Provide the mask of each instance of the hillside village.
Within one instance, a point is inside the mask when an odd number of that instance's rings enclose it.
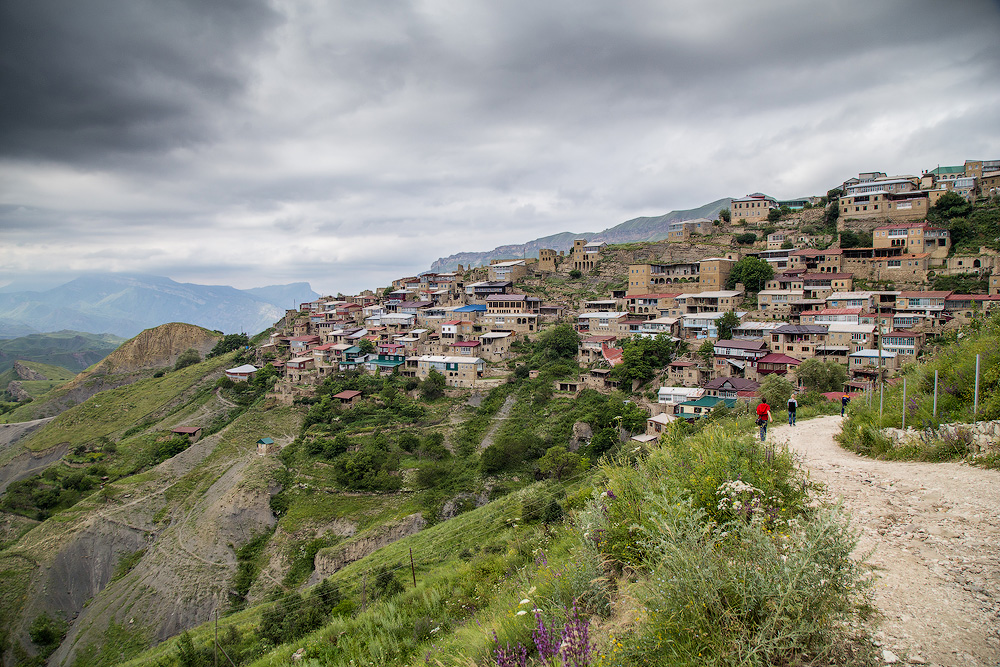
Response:
[[[258,353],[257,363],[229,370],[232,379],[245,379],[270,362],[281,376],[271,395],[287,405],[313,394],[317,386],[336,371],[395,372],[421,381],[437,371],[448,387],[485,390],[501,384],[511,371],[518,342],[558,323],[571,324],[579,336],[577,359],[583,369],[579,377],[556,380],[554,391],[636,389],[637,381],[625,387],[615,369],[622,361],[624,340],[665,335],[685,350],[660,372],[657,400],[650,402],[651,430],[676,417],[692,419],[708,414],[714,406],[754,398],[764,377],[774,373],[795,381],[797,367],[810,358],[838,364],[846,370],[845,392],[861,391],[919,357],[930,339],[993,308],[1000,300],[1000,252],[988,247],[971,248],[932,213],[945,206],[995,206],[1000,186],[1000,160],[969,161],[960,166],[938,167],[915,176],[867,172],[848,179],[823,196],[784,201],[757,192],[737,199],[714,220],[703,218],[671,223],[666,241],[615,245],[578,239],[569,252],[542,249],[537,258],[494,259],[489,266],[401,277],[379,292],[324,297],[288,311]],[[935,285],[951,278],[976,290],[935,289]],[[348,407],[358,397],[355,393],[337,397]]]

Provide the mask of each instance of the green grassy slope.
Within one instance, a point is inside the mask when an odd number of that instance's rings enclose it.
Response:
[[[76,372],[81,371],[104,358],[127,339],[109,334],[94,334],[71,331],[62,332],[35,334],[7,340],[0,340],[0,371],[6,371],[18,360],[39,362],[63,367]]]

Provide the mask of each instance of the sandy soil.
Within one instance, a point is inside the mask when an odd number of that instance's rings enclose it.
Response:
[[[826,485],[825,497],[831,500],[841,499],[860,535],[858,555],[869,553],[868,560],[879,576],[875,598],[882,617],[875,636],[889,661],[896,655],[901,663],[997,667],[1000,663],[1000,472],[953,463],[883,462],[860,457],[842,449],[832,438],[840,429],[841,417],[821,417],[791,427],[784,425],[771,429],[767,439],[789,444],[813,479]]]

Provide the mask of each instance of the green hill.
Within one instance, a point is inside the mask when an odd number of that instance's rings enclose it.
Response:
[[[126,339],[109,334],[93,334],[74,331],[62,331],[53,333],[38,333],[6,340],[0,340],[0,373],[11,369],[16,361],[33,361],[61,367],[74,372],[79,372],[103,359],[121,344]]]

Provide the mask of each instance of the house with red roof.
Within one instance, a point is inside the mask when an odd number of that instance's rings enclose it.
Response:
[[[753,370],[758,379],[762,379],[765,375],[774,374],[785,376],[789,374],[794,374],[795,368],[802,363],[802,360],[780,353],[772,353],[757,360],[752,364]]]

